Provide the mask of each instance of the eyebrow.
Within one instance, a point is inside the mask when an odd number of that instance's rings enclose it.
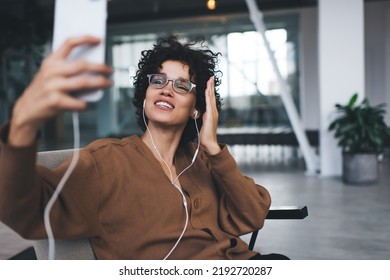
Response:
[[[181,77],[179,77],[173,80],[181,79],[183,80],[190,81],[192,84],[192,81],[190,79],[184,78],[180,76]],[[167,74],[163,72],[160,71],[155,74],[162,74],[166,76],[168,78],[169,78]]]

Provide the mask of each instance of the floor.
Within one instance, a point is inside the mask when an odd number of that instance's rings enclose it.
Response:
[[[280,253],[288,256],[292,259],[303,260],[390,260],[390,160],[386,157],[380,164],[380,179],[378,183],[366,185],[344,185],[340,178],[331,178],[309,177],[305,175],[301,167],[286,167],[280,172],[281,167],[260,166],[256,167],[250,166],[242,167],[243,172],[247,175],[253,177],[255,181],[267,187],[271,194],[274,206],[297,205],[304,205],[308,207],[309,215],[303,220],[267,220],[257,239],[255,249],[264,253]],[[249,236],[245,236],[244,240],[249,240]]]
[[[301,205],[308,206],[309,216],[303,220],[267,220],[258,237],[255,249],[264,253],[280,253],[288,256],[292,259],[317,260],[339,260],[350,259],[354,260],[365,259],[375,260],[382,259],[390,260],[390,159],[386,156],[380,164],[380,180],[376,184],[357,186],[343,184],[339,178],[323,178],[315,176],[306,176],[302,162],[297,151],[283,148],[272,148],[251,150],[247,148],[231,147],[232,152],[236,157],[243,173],[254,178],[256,182],[267,187],[271,194],[273,201],[272,206]],[[7,259],[29,246],[30,242],[22,239],[8,228],[0,223],[0,259]],[[249,234],[242,238],[249,241]]]

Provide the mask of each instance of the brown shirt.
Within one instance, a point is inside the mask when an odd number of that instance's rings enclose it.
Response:
[[[51,212],[51,223],[55,238],[66,238],[89,237],[97,259],[163,259],[175,244],[183,229],[186,216],[180,192],[174,187],[149,149],[137,135],[122,139],[105,139],[96,141],[82,149],[78,163]],[[242,175],[225,145],[218,155],[207,155],[202,149],[193,166],[180,176],[179,181],[187,200],[189,215],[189,223],[182,239],[169,258],[174,259],[247,259],[256,254],[238,237],[262,227],[270,205],[270,196],[266,189],[258,185],[251,179]],[[43,221],[43,213],[46,204],[69,164],[69,160],[53,171],[41,166],[35,167],[36,147],[14,148],[6,144],[4,135],[0,153],[0,219],[26,239],[40,239],[46,237]],[[195,145],[189,144],[184,148],[179,148],[175,156],[176,169],[178,173],[189,165],[195,152]]]

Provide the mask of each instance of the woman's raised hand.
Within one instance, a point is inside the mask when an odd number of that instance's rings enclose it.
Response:
[[[205,92],[206,107],[206,111],[203,115],[203,124],[200,133],[200,139],[201,145],[205,148],[208,153],[213,155],[219,153],[221,150],[217,140],[217,133],[218,119],[219,115],[216,104],[215,90],[214,83],[215,85],[214,76],[209,78]]]
[[[68,61],[67,57],[75,47],[82,45],[95,45],[100,43],[100,39],[89,36],[68,39],[63,45],[44,60],[39,70],[30,84],[18,100],[15,105],[11,119],[8,143],[14,146],[27,146],[33,143],[37,132],[41,124],[58,113],[65,110],[79,111],[84,110],[87,106],[86,102],[70,95],[72,91],[102,89],[111,86],[112,82],[108,77],[112,72],[111,68],[104,64],[97,64],[81,60]],[[92,73],[98,75],[77,75],[83,73]]]

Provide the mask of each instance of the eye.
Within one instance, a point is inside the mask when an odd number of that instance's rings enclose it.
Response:
[[[182,91],[189,92],[191,88],[191,84],[190,82],[186,80],[179,79],[177,80],[176,81],[176,85],[177,89],[181,90]]]
[[[152,75],[151,77],[150,84],[154,85],[155,86],[164,86],[166,82],[166,79],[164,75]]]

